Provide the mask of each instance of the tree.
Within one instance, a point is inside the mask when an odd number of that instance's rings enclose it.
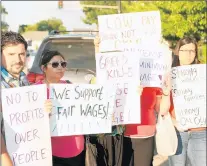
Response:
[[[7,31],[8,30],[9,26],[4,20],[1,20],[1,31]],[[0,9],[1,15],[7,15],[8,13],[4,7],[0,4]]]
[[[142,2],[131,1],[130,3],[126,1],[122,1],[122,13],[135,12],[148,11],[155,10],[159,10],[161,15],[162,29],[162,33],[164,38],[172,41],[177,40],[185,35],[190,35],[195,37],[198,39],[202,37],[203,39],[206,35],[207,30],[206,21],[206,13],[207,9],[205,1],[140,1]],[[111,9],[104,9],[84,8],[83,11],[86,16],[83,20],[86,24],[90,24],[97,23],[97,16],[100,15],[112,14],[117,13],[117,10]],[[108,5],[116,5],[116,2],[113,1],[104,3],[105,2],[87,1],[83,1],[80,3],[84,4],[99,5],[103,4]]]
[[[86,18],[82,18],[83,22],[90,25],[94,23],[97,24],[98,22],[98,15],[102,15],[113,14],[117,13],[117,10],[115,9],[103,9],[97,8],[99,9],[93,8],[84,7],[83,10],[84,14],[85,12]],[[81,4],[86,5],[101,5],[116,6],[116,2],[114,1],[105,1],[107,2],[101,1],[81,1]]]
[[[19,25],[18,33],[22,34],[23,33],[24,33],[26,29],[28,26],[29,25],[21,24],[23,25]]]
[[[200,38],[204,38],[206,35],[207,30],[206,21],[206,13],[207,9],[205,1],[184,1],[172,2],[173,1],[164,2],[158,1],[154,4],[157,6],[161,13],[162,19],[163,35],[168,39],[175,38],[180,38],[184,36],[184,35],[188,35],[193,36],[200,40]]]
[[[51,18],[47,20],[42,20],[38,22],[35,24],[26,26],[25,29],[25,31],[47,31],[51,32],[53,30],[66,31],[66,27],[64,26],[62,21],[59,19],[53,18]]]

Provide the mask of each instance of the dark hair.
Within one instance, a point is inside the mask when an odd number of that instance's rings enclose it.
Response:
[[[28,46],[28,45],[25,39],[18,33],[10,31],[4,31],[6,32],[2,32],[1,35],[1,53],[5,46],[6,46],[10,44],[16,45],[19,44],[24,44],[26,51]]]
[[[175,67],[180,65],[179,57],[179,53],[180,47],[182,47],[184,45],[189,44],[191,43],[195,45],[195,49],[196,55],[194,61],[193,60],[192,64],[198,64],[200,63],[198,59],[198,48],[196,39],[191,37],[185,37],[181,39],[180,39],[177,44],[175,48],[174,53],[172,67]]]
[[[55,50],[45,50],[42,55],[42,59],[40,63],[40,66],[44,65],[45,67],[49,61],[55,56],[60,56],[65,60],[64,56],[59,52]]]

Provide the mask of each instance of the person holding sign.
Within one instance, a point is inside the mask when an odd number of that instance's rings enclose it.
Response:
[[[192,166],[206,166],[206,140],[207,128],[205,127],[183,129],[180,124],[176,121],[176,117],[173,103],[172,94],[170,96],[170,92],[169,90],[166,94],[170,99],[171,97],[171,104],[170,111],[172,119],[176,122],[175,126],[177,130],[178,142],[178,146],[177,151],[175,155],[169,157],[169,165],[172,166],[183,166],[187,165]],[[190,37],[185,37],[181,39],[178,41],[175,51],[176,55],[174,59],[173,66],[174,67],[180,66],[189,65],[199,64],[197,48],[197,43],[195,39]]]
[[[144,87],[142,92],[141,95],[141,124],[129,124],[125,125],[123,152],[123,166],[127,165],[128,166],[138,166],[136,165],[145,166],[150,166],[152,162],[154,153],[154,138],[156,127],[156,119],[155,115],[154,110],[158,112],[159,112],[160,103],[162,95],[162,90],[159,88]]]
[[[112,129],[112,133],[102,134],[94,136],[90,136],[90,142],[93,146],[95,144],[97,152],[96,156],[93,157],[96,158],[97,166],[122,166],[122,162],[123,146],[123,138],[124,126],[120,125],[116,126],[113,126]],[[100,40],[99,36],[97,35],[95,39],[94,38],[95,52],[97,53],[99,52],[99,48]],[[96,77],[93,77],[90,82],[92,84],[96,84]],[[95,140],[96,141],[91,141],[91,140]],[[91,156],[93,156],[92,153]],[[93,152],[88,152],[91,153]]]
[[[15,87],[28,86],[29,82],[27,81],[25,73],[23,71],[25,65],[26,59],[27,42],[26,41],[19,33],[13,32],[11,31],[9,32],[5,31],[7,32],[2,32],[1,37],[1,53],[2,57],[1,70],[1,88],[11,88]],[[10,160],[5,145],[3,138],[2,141],[2,156],[3,154],[2,162],[7,160],[9,166]],[[2,134],[4,134],[4,131],[1,131]],[[0,111],[0,114],[2,114],[2,111]],[[1,128],[4,129],[4,126]]]
[[[52,143],[53,165],[54,166],[84,166],[85,164],[84,142],[84,138],[81,134],[80,136],[70,136],[52,137],[51,139]],[[68,83],[65,81],[61,80],[66,70],[67,63],[63,55],[57,51],[45,51],[42,56],[41,67],[42,70],[44,74],[44,79],[43,81],[41,80],[35,84],[45,84],[49,87],[49,85],[53,83]],[[51,112],[52,108],[52,104],[50,100],[48,100],[46,104],[47,107]],[[49,97],[49,88],[48,89],[48,99]]]

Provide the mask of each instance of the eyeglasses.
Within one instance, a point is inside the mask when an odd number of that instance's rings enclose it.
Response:
[[[191,54],[195,54],[197,52],[194,50],[180,50],[178,51],[187,52]]]
[[[62,68],[66,68],[67,64],[67,62],[65,61],[61,62],[52,62],[47,64],[51,64],[53,68],[58,68],[60,65]]]

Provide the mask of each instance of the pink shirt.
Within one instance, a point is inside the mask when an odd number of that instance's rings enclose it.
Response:
[[[84,138],[81,134],[80,136],[67,136],[51,137],[52,149],[52,155],[55,156],[63,158],[69,158],[74,157],[80,154],[84,149]],[[42,80],[41,80],[34,84],[43,84]],[[49,98],[49,89],[47,89],[47,98]],[[61,83],[66,83],[65,81],[61,81]]]

